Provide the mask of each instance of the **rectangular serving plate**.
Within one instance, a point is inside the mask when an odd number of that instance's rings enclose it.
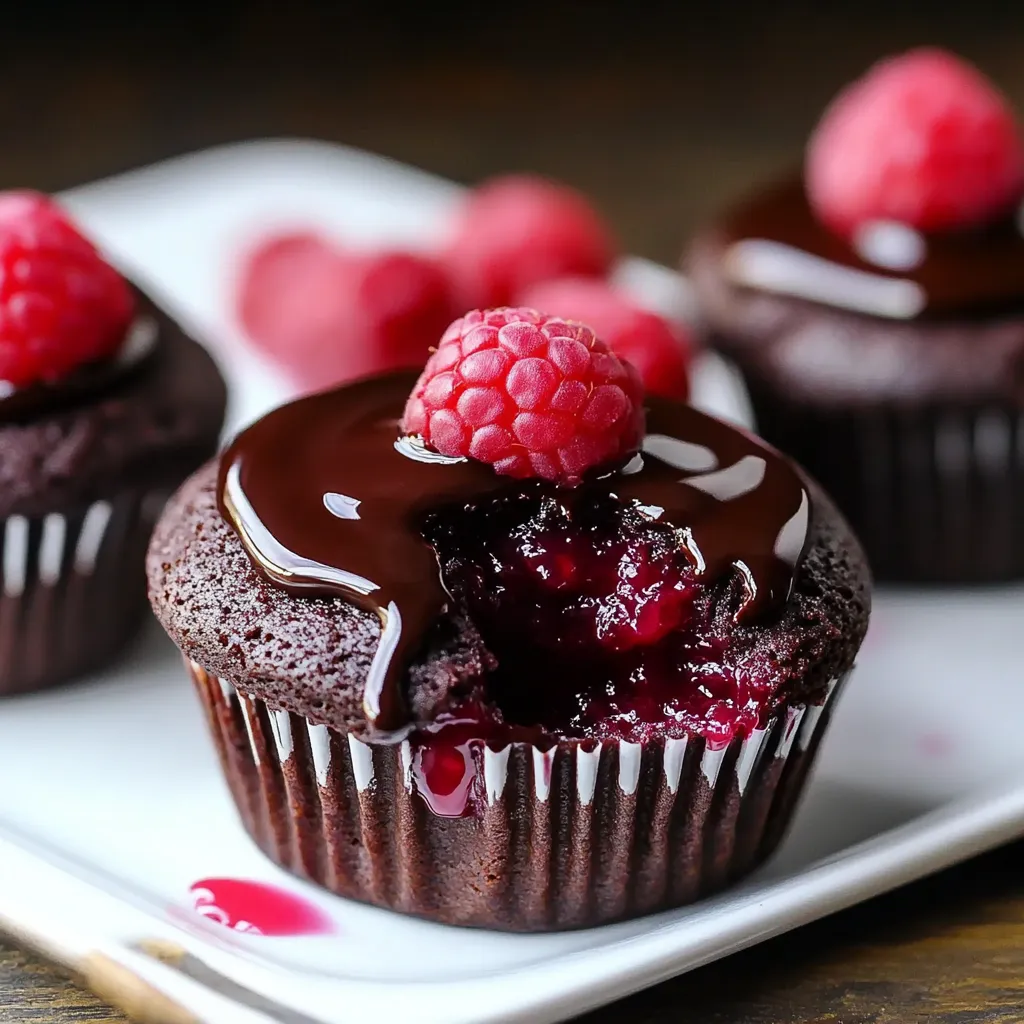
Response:
[[[332,897],[285,875],[255,849],[236,819],[198,708],[173,647],[154,626],[119,666],[68,689],[5,701],[0,708],[0,769],[8,782],[0,791],[0,926],[74,968],[103,991],[131,976],[207,1022],[338,1022],[409,1013],[421,1021],[554,1021],[576,1014],[768,938],[990,848],[1024,832],[1024,750],[1017,739],[1024,708],[1024,676],[1012,641],[1024,618],[1024,586],[960,589],[881,591],[859,666],[842,700],[792,832],[775,858],[743,885],[693,906],[610,927],[551,935],[508,935],[437,926]],[[232,317],[230,299],[239,252],[272,228],[316,227],[355,245],[397,244],[428,248],[443,229],[459,187],[362,152],[317,142],[257,141],[210,150],[72,190],[63,199],[112,256],[210,344],[232,387],[229,432],[290,396],[278,373],[247,349]],[[246,935],[194,915],[188,888],[198,879],[219,876],[266,880],[320,905],[336,925],[333,935],[293,938]],[[616,273],[622,284],[655,309],[686,315],[686,285],[673,271],[631,258]],[[706,357],[697,372],[697,404],[742,422],[748,415],[742,394],[728,369]]]

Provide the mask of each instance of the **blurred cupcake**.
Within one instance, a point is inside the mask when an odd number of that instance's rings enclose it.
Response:
[[[788,822],[840,687],[850,671],[869,619],[868,573],[856,542],[828,499],[788,460],[752,437],[669,399],[644,404],[634,373],[586,328],[525,309],[471,313],[451,326],[423,373],[381,376],[284,406],[243,432],[219,461],[198,472],[173,499],[154,533],[148,564],[152,607],[187,661],[243,823],[275,862],[344,896],[447,923],[532,932],[593,925],[686,903],[746,873],[774,850]]]
[[[149,300],[108,265],[51,200],[32,192],[0,194],[0,481],[0,539],[0,696],[37,689],[98,668],[116,656],[136,631],[146,612],[143,565],[147,539],[165,500],[183,479],[214,452],[225,407],[225,388],[209,356]]]
[[[876,577],[913,581],[984,581],[1024,576],[1024,240],[1019,213],[1024,186],[1024,145],[1006,101],[977,71],[945,52],[921,49],[880,63],[833,101],[811,140],[803,174],[766,188],[728,212],[696,238],[688,258],[709,342],[737,362],[751,394],[760,434],[804,464],[835,499],[863,540]]]

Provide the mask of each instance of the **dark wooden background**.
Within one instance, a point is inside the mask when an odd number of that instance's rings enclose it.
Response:
[[[715,206],[766,173],[797,159],[806,134],[829,95],[877,56],[923,42],[950,45],[982,65],[1024,109],[1024,7],[1019,0],[904,4],[874,0],[823,2],[574,4],[392,3],[229,3],[151,0],[125,15],[118,4],[43,2],[0,6],[0,187],[29,186],[54,190],[207,145],[265,135],[313,136],[363,146],[465,182],[506,169],[534,169],[564,179],[587,191],[615,225],[627,250],[673,263],[690,229]],[[1010,1024],[1024,1019],[1024,846],[1013,846],[591,1015],[593,1023],[622,1019],[695,1024]],[[118,1022],[124,1019],[72,984],[62,972],[10,945],[0,945],[0,1021]]]

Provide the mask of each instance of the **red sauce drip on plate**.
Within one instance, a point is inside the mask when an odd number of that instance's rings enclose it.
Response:
[[[336,930],[333,920],[316,905],[293,893],[269,884],[253,880],[218,877],[199,879],[190,887],[194,908],[200,915],[241,933],[277,937],[327,934]]]

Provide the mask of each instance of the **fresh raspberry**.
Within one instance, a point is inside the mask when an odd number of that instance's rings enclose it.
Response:
[[[582,278],[565,278],[537,284],[525,290],[518,300],[523,305],[590,325],[615,354],[628,361],[637,369],[646,392],[684,401],[689,393],[690,338],[681,327],[650,311],[643,309],[602,281]]]
[[[60,208],[48,197],[29,191],[0,192],[0,381],[14,388],[59,380],[81,365],[113,355],[122,343],[134,312],[134,297],[125,280],[101,258],[94,246],[78,232]]]
[[[516,477],[537,477],[574,483],[588,469],[624,456],[638,447],[643,427],[642,389],[635,369],[615,356],[590,328],[524,309],[502,308],[484,311],[474,310],[449,326],[413,390],[404,413],[404,430],[419,435],[441,455],[470,457],[493,465],[497,472]]]
[[[269,238],[255,248],[243,264],[238,295],[238,315],[245,330],[258,345],[284,362],[291,362],[303,348],[301,342],[329,329],[329,325],[338,321],[339,312],[333,308],[339,293],[337,282],[343,271],[338,269],[339,256],[328,242],[312,234],[296,233]]]
[[[436,262],[408,252],[349,253],[316,236],[298,233],[268,240],[251,255],[242,273],[238,304],[240,320],[253,341],[284,366],[303,389],[319,389],[394,368],[422,368],[433,342],[454,315],[447,278]]]
[[[819,217],[835,231],[847,237],[868,220],[899,221],[927,232],[982,225],[1006,213],[1024,193],[1024,147],[1017,124],[1005,98],[977,70],[949,53],[934,49],[921,49],[881,62],[839,94],[826,111],[809,144],[806,163],[806,182],[809,199]]]
[[[447,261],[461,307],[496,307],[509,305],[521,291],[538,281],[564,276],[603,276],[609,271],[615,252],[614,242],[600,217],[580,194],[566,187],[536,177],[516,175],[492,179],[470,193],[457,219],[454,235],[447,254]]]

